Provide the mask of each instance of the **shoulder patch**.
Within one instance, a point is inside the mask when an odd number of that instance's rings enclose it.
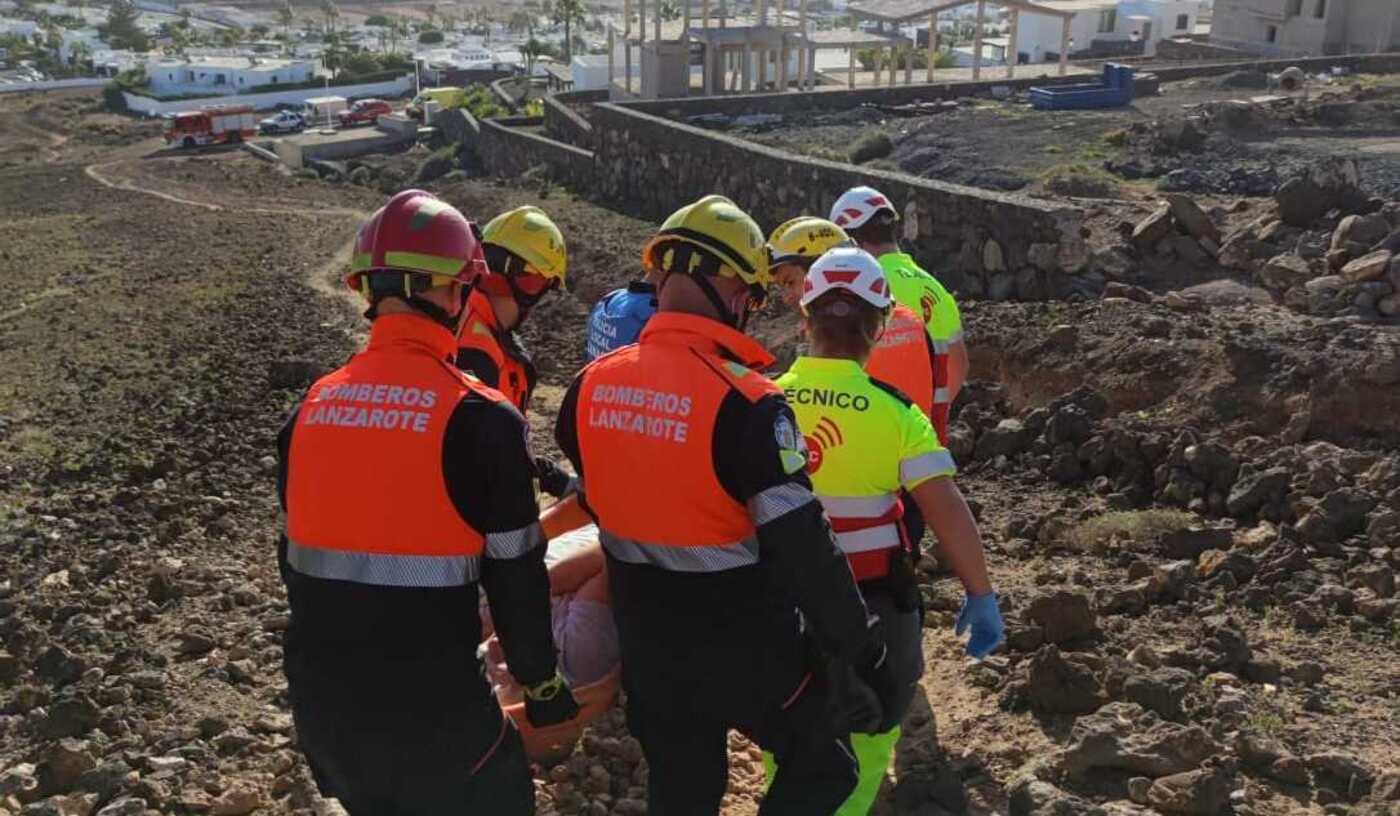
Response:
[[[763,375],[735,362],[693,351],[692,353],[717,375],[751,402],[756,402],[766,396],[782,393],[778,385]]]
[[[797,432],[793,420],[784,412],[777,417],[774,424],[774,436],[777,444],[781,466],[786,474],[793,475],[806,467],[808,462],[807,450],[804,437]]]
[[[896,399],[906,408],[911,406],[915,403],[898,388],[893,385],[870,376],[869,381],[875,386]]]

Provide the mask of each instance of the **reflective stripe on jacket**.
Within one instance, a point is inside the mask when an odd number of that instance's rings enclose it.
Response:
[[[458,586],[478,580],[482,553],[523,551],[539,527],[484,536],[465,522],[449,495],[443,477],[443,435],[456,406],[472,392],[496,402],[505,398],[457,370],[448,362],[455,345],[449,332],[416,314],[383,315],[374,321],[368,348],[312,386],[296,417],[287,466],[286,507],[287,560],[294,570],[312,577],[383,586],[439,587]]]
[[[898,391],[872,377],[854,361],[828,358],[800,357],[778,381],[793,408],[808,448],[808,469],[815,491],[831,519],[839,546],[849,557],[859,580],[880,576],[889,558],[863,556],[904,546],[899,521],[903,512],[897,496],[900,489],[912,489],[928,479],[955,473],[952,457],[941,445],[926,415]]]

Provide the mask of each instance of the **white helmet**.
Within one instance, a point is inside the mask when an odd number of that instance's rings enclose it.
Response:
[[[826,293],[836,290],[848,291],[880,310],[889,309],[892,302],[890,286],[879,263],[871,254],[854,247],[839,247],[828,251],[815,261],[807,273],[800,302],[804,310],[813,302]]]
[[[878,212],[887,211],[897,220],[898,214],[890,200],[882,193],[869,186],[860,186],[851,189],[842,194],[833,205],[829,219],[843,229],[848,231],[860,227]]]

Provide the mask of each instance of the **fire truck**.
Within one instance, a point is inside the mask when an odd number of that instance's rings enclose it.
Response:
[[[196,111],[175,113],[164,122],[164,138],[168,144],[189,148],[211,144],[232,143],[254,138],[258,131],[258,119],[251,105],[204,108]]]

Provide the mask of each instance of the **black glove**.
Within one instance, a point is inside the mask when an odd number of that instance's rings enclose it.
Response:
[[[556,672],[555,676],[541,683],[525,688],[525,706],[527,719],[536,729],[559,724],[572,719],[578,715],[580,709],[578,704],[561,676]]]
[[[572,476],[554,461],[546,457],[540,456],[534,459],[536,477],[542,491],[556,498],[562,498],[572,492],[574,481]]]
[[[871,645],[867,649],[863,659],[854,666],[854,674],[859,680],[879,701],[880,713],[878,726],[865,733],[881,733],[894,727],[898,722],[894,705],[898,700],[901,690],[899,681],[895,674],[883,638],[882,629],[877,618],[870,630],[872,637]]]

